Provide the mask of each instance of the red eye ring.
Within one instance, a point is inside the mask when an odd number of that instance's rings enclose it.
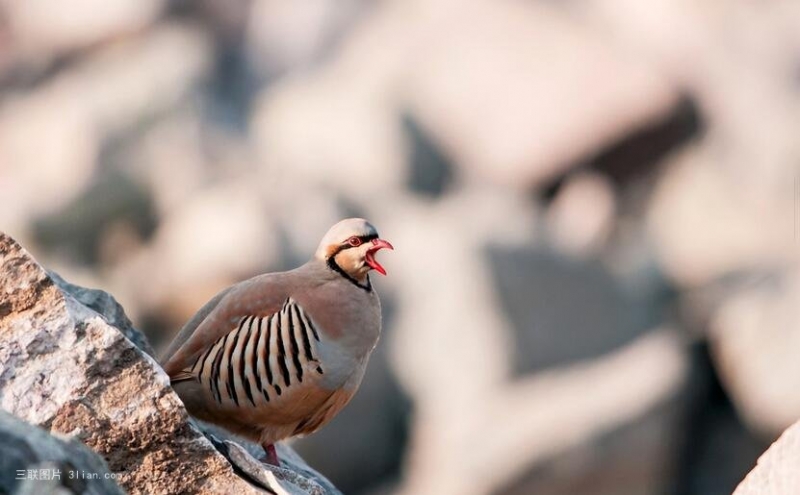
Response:
[[[355,247],[356,247],[362,244],[362,243],[361,239],[355,236],[348,238],[347,242],[350,246]]]

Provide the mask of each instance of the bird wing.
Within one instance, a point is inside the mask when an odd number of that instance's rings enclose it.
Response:
[[[221,292],[200,309],[196,315],[185,325],[167,351],[163,360],[163,368],[172,379],[177,378],[179,374],[194,364],[198,356],[210,348],[222,337],[238,326],[244,317],[251,316],[262,317],[271,315],[279,311],[288,296],[285,283],[275,274],[265,274],[237,284]]]
[[[319,355],[320,333],[314,321],[295,299],[285,294],[293,284],[274,276],[260,276],[234,288],[211,301],[187,324],[183,341],[164,363],[164,368],[173,382],[195,378],[221,406],[238,406],[248,401],[254,406],[281,399],[285,391],[291,391],[316,382],[324,374]]]
[[[240,407],[248,403],[254,407],[262,407],[271,402],[285,403],[286,392],[292,395],[295,390],[308,389],[304,385],[314,385],[323,374],[317,346],[320,341],[318,332],[310,317],[294,299],[289,296],[278,311],[266,316],[249,315],[240,318],[238,322],[203,351],[188,366],[174,375],[173,380],[193,378],[209,391],[214,400],[222,407]]]
[[[165,366],[170,359],[192,335],[196,329],[217,306],[224,297],[231,289],[230,286],[216,295],[203,306],[181,329],[170,344],[166,351],[162,354],[161,361]]]

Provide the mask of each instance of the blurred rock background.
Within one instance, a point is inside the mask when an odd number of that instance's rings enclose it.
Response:
[[[375,281],[385,307],[385,332],[357,398],[327,429],[295,444],[301,454],[347,494],[406,494],[729,494],[772,440],[800,416],[800,44],[800,3],[793,0],[621,1],[279,0],[81,0],[70,2],[0,0],[0,227],[71,281],[114,293],[154,344],[163,346],[186,319],[222,287],[260,272],[287,269],[305,261],[328,226],[343,216],[365,215],[397,248],[383,257],[390,276]]]

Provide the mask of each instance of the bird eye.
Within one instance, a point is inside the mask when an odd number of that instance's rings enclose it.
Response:
[[[358,246],[362,243],[361,239],[355,236],[351,237],[347,240],[347,241],[349,245],[354,247]]]

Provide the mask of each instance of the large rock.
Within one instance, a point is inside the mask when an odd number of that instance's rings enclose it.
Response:
[[[27,422],[80,441],[102,456],[121,487],[130,493],[239,493],[314,494],[339,493],[327,480],[314,472],[286,447],[280,446],[285,468],[269,470],[254,458],[255,446],[244,443],[240,445],[219,432],[209,440],[187,414],[180,401],[170,388],[168,378],[151,356],[152,350],[112,297],[102,292],[74,286],[47,272],[9,236],[0,233],[0,407]],[[15,443],[3,442],[0,447],[3,459],[19,457],[19,450]]]
[[[733,495],[794,495],[800,492],[800,445],[800,421],[784,432],[778,440],[760,457],[756,466],[747,476],[737,488]]]
[[[732,166],[721,165],[725,156],[710,145],[698,145],[681,152],[668,162],[651,198],[645,220],[661,269],[680,287],[689,288],[704,287],[734,273],[756,273],[773,270],[796,262],[797,250],[793,235],[794,193],[791,188],[791,178],[776,179],[767,173],[741,173]],[[761,182],[777,182],[773,187],[754,187]]]
[[[609,304],[632,313],[637,308],[619,296],[608,276],[596,269],[582,274],[564,262],[551,273],[550,285],[540,280],[546,261],[510,257],[501,275],[510,277],[498,291],[486,253],[511,250],[535,243],[524,205],[514,194],[461,193],[442,200],[436,205],[417,208],[392,206],[394,214],[376,219],[398,248],[387,265],[400,305],[385,341],[397,379],[413,399],[414,415],[401,483],[394,493],[406,495],[508,493],[508,488],[534,469],[537,476],[552,459],[572,453],[585,460],[588,446],[652,414],[658,407],[679,405],[690,369],[685,346],[677,331],[667,329],[650,331],[628,316],[606,315],[597,305]],[[662,431],[674,431],[674,414],[661,416],[647,426],[655,441],[631,441],[629,451],[638,453],[636,471],[625,480],[625,488],[614,493],[646,493],[647,473],[653,477],[666,449],[659,448]],[[530,324],[525,319],[516,335],[512,311],[548,310],[547,305],[557,306]],[[555,304],[546,292],[558,288],[557,281],[573,308]],[[575,472],[577,478],[604,471],[593,466]],[[533,278],[538,278],[543,293],[532,293]],[[516,304],[505,310],[499,304],[510,297]],[[587,293],[586,283],[571,288],[576,278],[593,286]],[[557,323],[569,323],[573,332],[564,337],[565,326]],[[591,333],[600,332],[607,340],[593,339]],[[511,368],[517,356],[521,357],[518,371]],[[596,459],[609,457],[607,448]],[[616,466],[631,466],[622,459]],[[521,489],[515,493],[540,493]],[[539,351],[543,346],[554,352]]]
[[[38,0],[27,2],[1,1],[0,6],[9,28],[9,40],[21,56],[19,58],[20,65],[36,66],[60,55],[75,51],[89,48],[105,41],[138,31],[146,27],[159,15],[165,3],[163,0],[125,0],[117,2],[105,2],[101,0],[81,0],[71,5]]]
[[[96,454],[76,440],[62,440],[1,410],[0,411],[0,442],[2,454],[0,458],[0,493],[35,494],[120,494],[124,493],[115,482],[105,462]],[[83,475],[89,473],[88,477]]]
[[[58,71],[56,76],[44,79],[35,89],[6,94],[0,106],[0,162],[5,180],[0,181],[0,195],[5,201],[0,213],[0,223],[6,231],[18,236],[25,233],[33,219],[59,210],[79,196],[92,182],[93,175],[107,158],[101,156],[110,140],[133,135],[145,124],[164,112],[175,109],[201,80],[211,64],[212,47],[206,35],[194,27],[169,23],[148,32],[147,36],[129,39],[99,49]],[[38,200],[29,191],[38,191]]]
[[[797,307],[800,300],[800,265],[795,269],[787,269],[771,276],[753,277],[722,301],[710,320],[710,342],[716,367],[722,383],[731,397],[740,416],[754,429],[767,438],[773,438],[800,418],[800,361],[796,358],[800,343],[800,312]]]
[[[400,72],[409,74],[402,87],[411,112],[472,180],[496,182],[512,188],[536,188],[566,172],[574,165],[627,135],[632,129],[648,126],[669,114],[678,101],[677,87],[665,77],[657,65],[620,50],[592,30],[588,30],[550,2],[498,2],[476,1],[454,8],[450,1],[429,2],[408,37],[409,52],[403,62],[409,66]],[[397,16],[396,22],[406,24],[404,17]],[[385,29],[390,35],[402,30]],[[398,41],[381,45],[397,46]]]

